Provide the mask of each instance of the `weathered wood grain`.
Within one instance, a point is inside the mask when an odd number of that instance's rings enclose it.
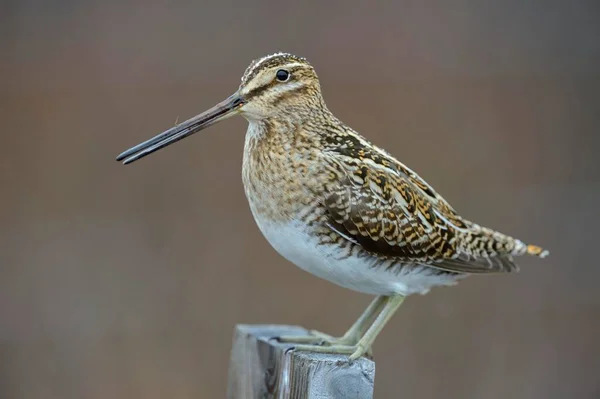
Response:
[[[272,338],[283,335],[302,335],[307,333],[304,328],[296,326],[274,325],[237,325],[235,331],[230,362],[227,398],[232,399],[278,398],[287,399],[324,399],[329,398],[368,399],[373,397],[375,362],[365,358],[349,363],[347,356],[290,351],[293,345],[288,343],[280,343]]]

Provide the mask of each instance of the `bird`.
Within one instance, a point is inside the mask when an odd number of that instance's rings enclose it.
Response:
[[[315,69],[305,58],[288,53],[279,52],[253,60],[245,71],[236,92],[213,107],[120,154],[116,160],[129,164],[229,117],[241,114],[248,122],[243,153],[242,182],[252,215],[263,236],[280,255],[303,270],[344,288],[375,296],[367,308],[346,333],[338,337],[312,330],[304,336],[281,336],[279,341],[294,343],[295,350],[348,355],[350,362],[371,353],[372,344],[407,296],[428,293],[433,287],[450,286],[471,275],[517,272],[515,258],[524,254],[544,258],[549,251],[465,219],[429,184],[415,172],[335,117],[326,105]]]

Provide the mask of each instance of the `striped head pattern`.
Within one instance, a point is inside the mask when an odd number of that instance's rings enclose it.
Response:
[[[284,115],[288,116],[292,113],[298,114],[315,107],[324,107],[319,81],[315,71],[306,59],[287,53],[277,53],[254,60],[249,66],[242,77],[238,92],[245,100],[246,104],[241,109],[242,114],[249,119],[262,119]]]

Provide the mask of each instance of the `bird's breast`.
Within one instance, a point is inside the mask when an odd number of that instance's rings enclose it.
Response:
[[[277,221],[287,221],[303,219],[311,212],[315,212],[321,202],[319,186],[323,174],[317,167],[318,163],[312,161],[313,155],[307,155],[302,148],[298,148],[288,137],[270,137],[263,132],[252,132],[252,123],[247,134],[243,155],[242,178],[246,196],[255,218],[265,218]]]

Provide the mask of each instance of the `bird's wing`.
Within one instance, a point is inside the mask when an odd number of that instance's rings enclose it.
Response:
[[[518,266],[514,263],[512,255],[528,252],[525,245],[517,240],[467,221],[460,217],[449,204],[415,173],[383,151],[375,147],[367,146],[358,150],[356,145],[350,157],[342,151],[329,150],[328,158],[341,177],[328,187],[323,203],[328,214],[329,226],[347,239],[351,240],[373,255],[411,264],[427,265],[454,272],[479,273],[508,272],[518,270]]]

